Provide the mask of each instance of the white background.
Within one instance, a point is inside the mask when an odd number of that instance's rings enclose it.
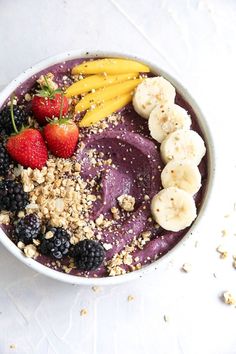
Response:
[[[82,0],[0,0],[0,86],[4,86],[23,70],[44,58],[65,51],[75,49],[83,51],[87,49],[116,50],[139,54],[153,61],[179,78],[197,100],[207,117],[214,139],[217,158],[217,172],[216,185],[208,213],[199,229],[181,250],[175,253],[168,264],[159,263],[158,270],[141,279],[128,284],[102,288],[98,294],[89,287],[71,286],[48,279],[27,268],[0,246],[0,354],[16,353],[21,354],[149,354],[236,354],[236,307],[223,304],[220,298],[222,292],[229,290],[236,295],[236,270],[232,266],[232,253],[236,254],[236,216],[233,206],[236,201],[236,108],[236,0]],[[224,244],[230,255],[222,261],[215,249],[219,244]],[[180,269],[184,262],[192,263],[192,272],[184,273]],[[79,316],[82,308],[89,310],[87,316]],[[229,233],[225,238],[220,235],[224,228]],[[127,301],[128,294],[135,296],[132,302]],[[164,314],[169,317],[168,323],[163,320]],[[194,247],[197,238],[199,247]]]

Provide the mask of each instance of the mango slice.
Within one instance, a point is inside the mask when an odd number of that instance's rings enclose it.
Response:
[[[110,100],[90,111],[87,111],[87,112],[79,124],[80,127],[87,127],[94,124],[115,112],[123,107],[127,104],[132,100],[132,93],[128,93]]]
[[[118,75],[112,75],[108,76],[102,75],[93,75],[79,81],[75,83],[68,87],[65,93],[65,96],[69,98],[92,90],[92,89],[96,89],[121,82],[132,79],[136,78],[140,75],[137,73],[135,73],[131,72],[133,73],[129,73]]]
[[[106,58],[104,59],[100,59],[92,61],[88,61],[76,66],[72,69],[72,74],[96,74],[100,73],[115,74],[119,74],[133,72],[148,72],[151,70],[147,66],[141,63],[134,60],[125,59],[117,58]]]
[[[82,112],[92,106],[90,105],[102,103],[111,99],[129,92],[133,91],[138,84],[142,81],[141,79],[137,79],[135,80],[125,81],[125,82],[118,84],[109,86],[105,88],[89,94],[79,101],[75,108],[76,113],[77,112]]]

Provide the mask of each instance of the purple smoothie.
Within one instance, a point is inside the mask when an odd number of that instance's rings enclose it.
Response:
[[[76,156],[82,167],[81,174],[84,180],[100,175],[100,187],[97,193],[100,197],[93,205],[90,217],[94,221],[101,213],[112,220],[111,207],[117,207],[117,197],[126,194],[134,196],[136,201],[134,211],[130,213],[125,213],[120,220],[116,221],[112,228],[103,232],[101,236],[101,242],[112,245],[112,248],[106,251],[105,263],[120,252],[144,231],[151,231],[151,238],[141,250],[137,246],[132,252],[133,259],[132,266],[139,264],[144,265],[150,263],[165,254],[177,244],[184,236],[188,230],[188,228],[179,232],[170,232],[160,228],[156,228],[154,222],[151,218],[150,205],[151,198],[162,188],[160,176],[163,165],[160,155],[160,144],[150,137],[147,122],[134,111],[131,103],[121,110],[122,119],[115,127],[112,123],[103,132],[94,134],[86,134],[86,130],[81,129],[84,146],[83,150],[79,150]],[[50,72],[54,74],[56,82],[61,86],[70,85],[73,81],[68,77],[65,82],[65,76],[70,76],[71,68],[85,59],[76,59],[54,65],[33,76],[22,84],[15,92],[21,102],[25,104],[24,95],[34,89],[36,80],[43,74]],[[114,165],[94,167],[90,164],[86,154],[89,149],[94,149],[104,154],[105,158],[111,158]],[[204,196],[207,180],[207,154],[199,166],[202,178],[202,187],[195,196],[196,205],[199,213]],[[191,128],[203,136],[194,112],[187,102],[177,92],[175,102],[187,110],[191,116],[192,122]],[[69,264],[69,259],[62,261],[60,265],[48,257],[39,254],[36,260],[41,263],[56,270],[64,272],[62,267]],[[103,277],[108,275],[106,266],[102,266],[97,271],[84,273],[72,268],[70,274],[89,277]],[[7,235],[11,238],[11,228],[2,226]],[[133,267],[126,265],[120,265],[127,271],[131,271]],[[145,195],[150,196],[150,200],[146,200]],[[30,111],[30,102],[26,107]]]

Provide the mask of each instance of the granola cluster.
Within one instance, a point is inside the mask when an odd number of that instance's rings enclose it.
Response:
[[[143,249],[146,243],[150,241],[151,236],[151,232],[149,231],[144,231],[136,238],[134,238],[130,245],[128,245],[119,253],[114,255],[112,259],[108,262],[107,267],[108,272],[109,276],[115,276],[124,274],[128,271],[133,271],[137,270],[141,268],[141,264],[138,257],[133,258],[133,257],[132,253],[137,249]]]
[[[51,156],[47,161],[47,165],[40,170],[28,168],[24,168],[20,165],[14,169],[14,174],[16,178],[20,178],[23,185],[24,191],[29,193],[30,202],[27,206],[25,212],[20,212],[17,217],[23,217],[27,214],[36,213],[43,223],[55,227],[62,227],[70,231],[71,234],[70,243],[74,245],[84,239],[95,239],[100,240],[104,229],[109,229],[116,221],[120,219],[120,212],[118,208],[112,208],[111,213],[112,218],[108,218],[101,214],[94,220],[91,220],[90,215],[93,204],[96,200],[101,198],[100,193],[95,193],[100,187],[94,178],[84,180],[81,175],[81,165],[75,159],[64,159]],[[103,160],[103,153],[97,153],[96,150],[92,149],[86,152],[91,165],[100,166],[112,165],[112,159]],[[1,213],[1,218],[5,223],[9,222],[9,215]],[[108,244],[104,244],[105,250],[112,247]]]
[[[130,195],[125,194],[118,197],[118,201],[121,208],[126,211],[129,212],[133,211],[134,209],[135,203],[135,199],[134,197]]]
[[[31,213],[36,212],[40,218],[46,219],[50,219],[53,226],[59,226],[68,227],[70,224],[70,228],[74,229],[79,226],[78,224],[79,220],[83,220],[87,214],[92,204],[92,201],[96,200],[96,196],[91,194],[91,186],[80,177],[80,163],[72,163],[72,161],[58,158],[56,159],[52,158],[47,161],[47,166],[41,170],[27,168],[21,171],[21,176],[25,192],[30,192],[30,197],[31,203],[27,206],[27,211]]]

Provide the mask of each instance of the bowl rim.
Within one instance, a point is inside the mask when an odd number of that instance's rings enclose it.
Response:
[[[169,251],[159,259],[140,269],[126,274],[112,277],[94,278],[87,278],[79,276],[71,275],[54,270],[44,265],[33,259],[26,257],[23,253],[8,237],[0,227],[0,241],[10,253],[11,253],[19,260],[32,269],[51,278],[67,283],[81,285],[97,285],[111,285],[123,283],[134,280],[155,269],[158,269],[158,264],[166,262],[173,256],[173,252],[177,252],[196,230],[202,222],[209,207],[209,200],[213,189],[215,177],[215,153],[213,139],[207,121],[198,104],[185,87],[178,81],[174,75],[170,74],[151,61],[139,55],[115,51],[107,51],[93,50],[84,52],[78,50],[74,50],[55,55],[47,58],[37,63],[24,71],[9,83],[0,93],[0,108],[10,94],[26,80],[40,71],[52,65],[73,59],[82,58],[107,57],[117,57],[137,60],[149,66],[152,72],[162,76],[171,82],[184,99],[189,103],[196,115],[202,132],[205,138],[204,140],[207,147],[208,171],[208,179],[203,202],[199,214],[193,224],[181,240]]]

